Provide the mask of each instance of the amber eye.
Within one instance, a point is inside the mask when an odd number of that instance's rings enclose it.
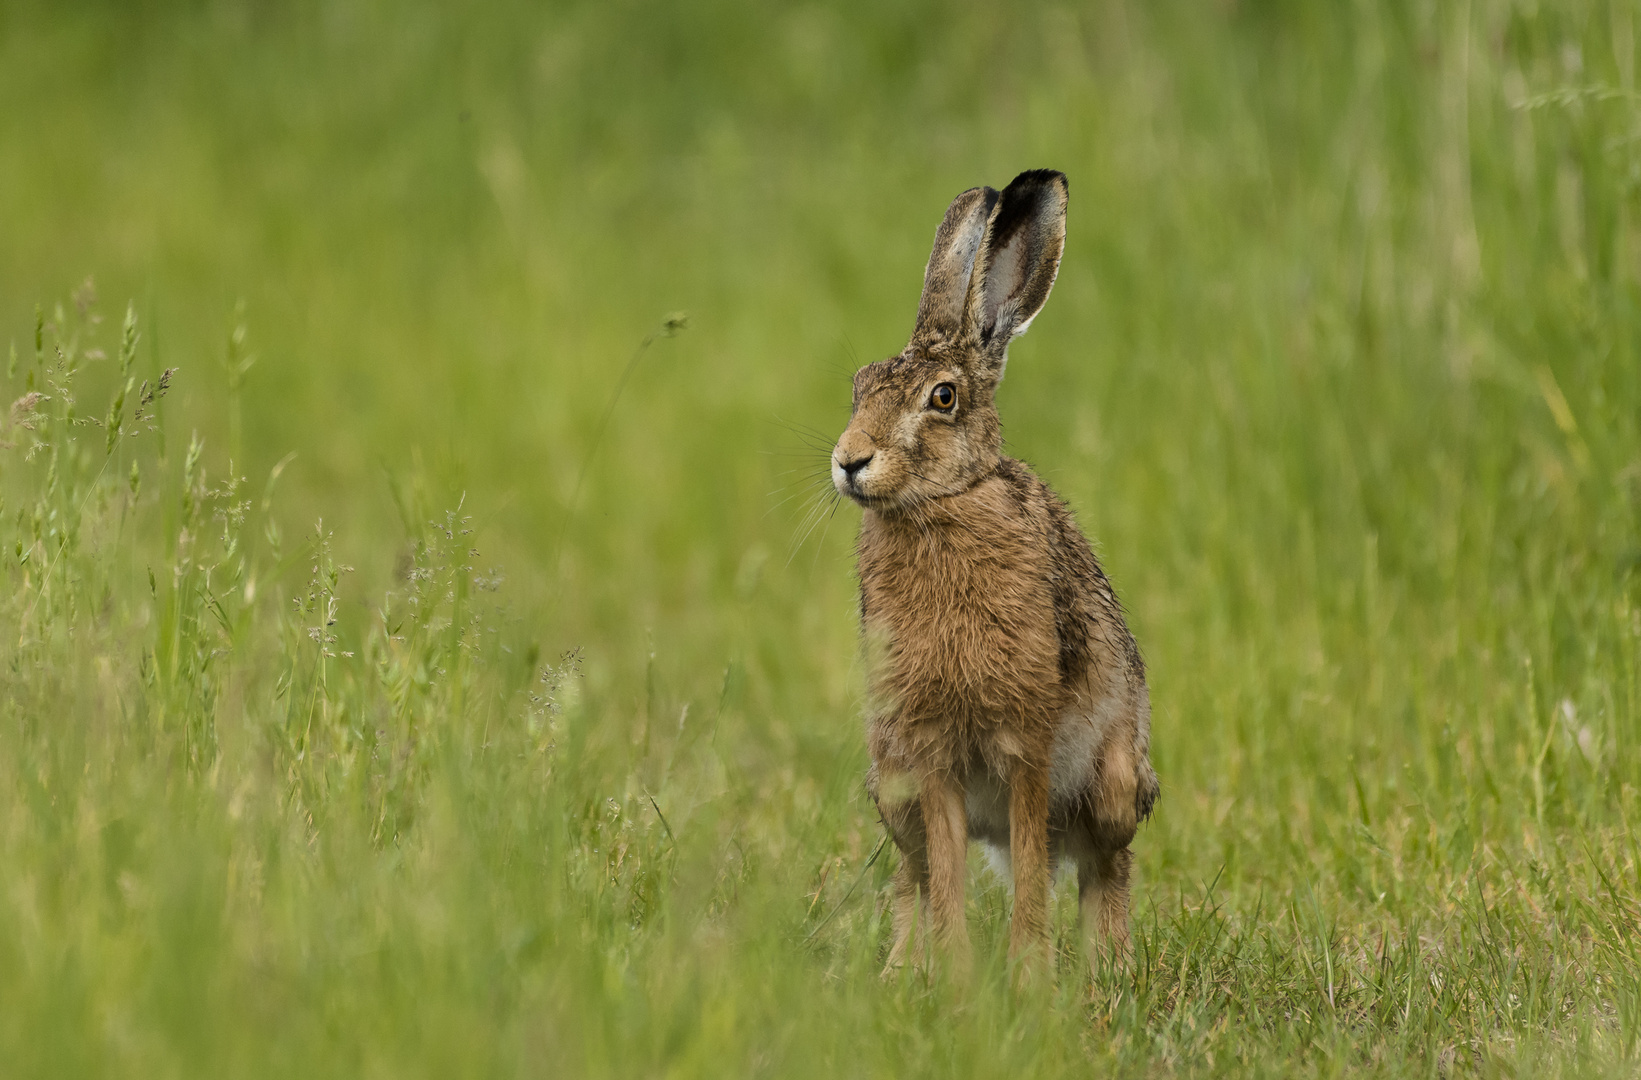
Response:
[[[948,412],[955,406],[956,400],[955,387],[950,383],[940,383],[934,387],[929,400],[930,406],[939,411]]]

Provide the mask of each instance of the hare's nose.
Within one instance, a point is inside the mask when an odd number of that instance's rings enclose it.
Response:
[[[847,462],[841,462],[840,467],[844,472],[848,479],[852,481],[856,475],[870,463],[875,454],[869,453],[863,457]]]

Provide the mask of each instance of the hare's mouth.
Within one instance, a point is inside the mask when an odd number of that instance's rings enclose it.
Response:
[[[875,453],[869,453],[848,461],[840,461],[834,456],[831,469],[831,478],[834,488],[840,493],[865,506],[878,501],[878,497],[866,491],[863,486],[863,481],[870,481],[872,477],[867,476],[874,458]]]
[[[898,512],[906,510],[925,500],[904,489],[898,489],[887,492],[879,491],[875,492],[864,490],[853,483],[846,483],[838,489],[850,499],[862,507],[881,512]]]
[[[864,489],[856,476],[847,476],[835,482],[836,489],[842,494],[863,507],[879,508],[894,504],[897,500],[891,496],[870,492]]]

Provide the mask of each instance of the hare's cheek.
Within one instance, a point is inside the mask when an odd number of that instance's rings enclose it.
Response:
[[[925,433],[927,417],[921,413],[909,413],[902,416],[896,423],[893,434],[894,441],[906,452],[915,454]]]
[[[958,465],[964,450],[959,432],[949,423],[936,422],[926,425],[921,435],[918,456],[926,467],[918,470],[928,476],[950,470]]]

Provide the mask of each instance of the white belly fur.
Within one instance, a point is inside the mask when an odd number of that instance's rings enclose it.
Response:
[[[1113,695],[1102,698],[1091,707],[1079,704],[1062,715],[1051,751],[1050,784],[1051,811],[1082,797],[1094,781],[1096,752],[1118,714],[1120,699]],[[1008,843],[1009,831],[1008,791],[1000,779],[988,772],[979,772],[968,777],[965,803],[970,836],[983,842],[993,867],[1006,881],[1012,881]]]

